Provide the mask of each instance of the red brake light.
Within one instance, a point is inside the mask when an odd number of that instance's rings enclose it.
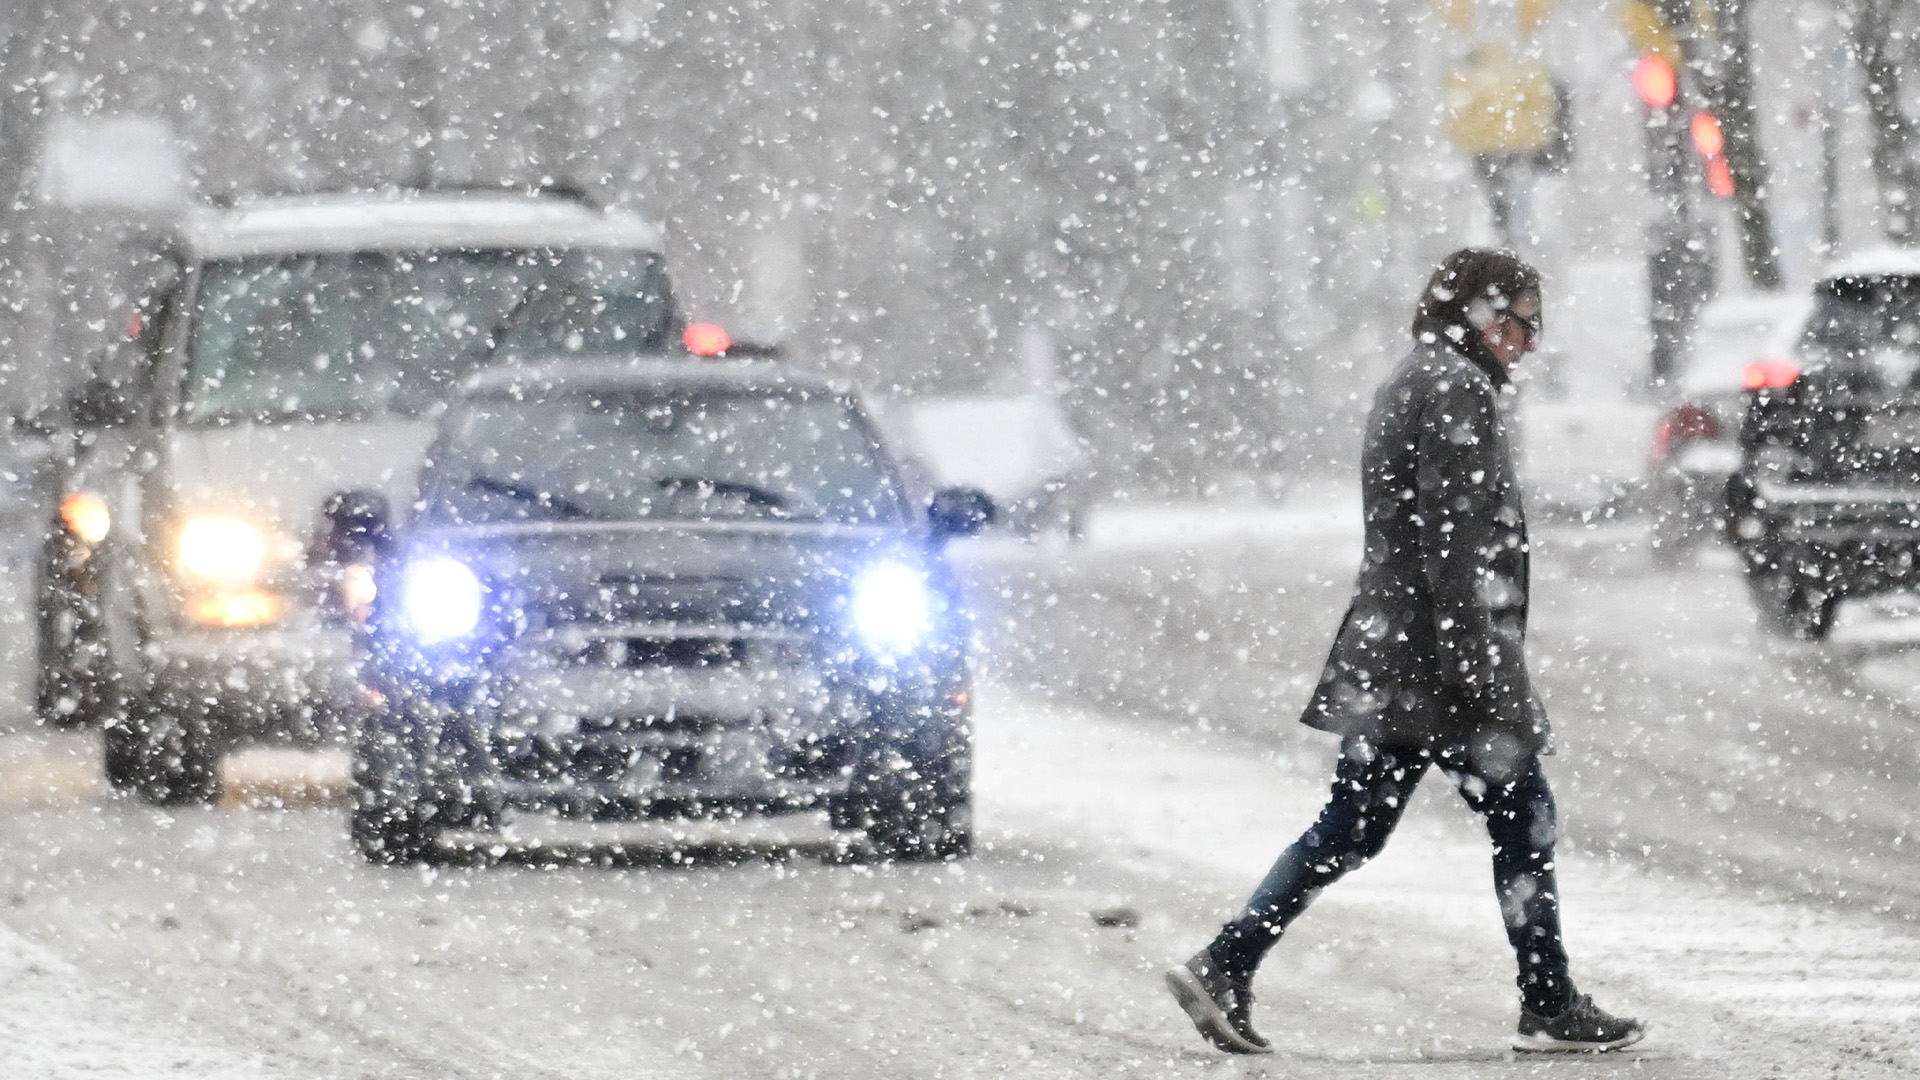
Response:
[[[1783,358],[1765,358],[1749,363],[1743,371],[1742,385],[1748,389],[1776,389],[1788,387],[1798,378],[1800,371],[1791,361]]]
[[[683,341],[688,351],[698,356],[719,356],[724,354],[731,348],[732,342],[726,330],[717,324],[705,323],[692,323],[687,326],[683,335]]]
[[[1722,435],[1721,426],[1712,413],[1697,405],[1682,404],[1665,413],[1661,418],[1655,432],[1652,457],[1656,464],[1664,462],[1677,445],[1691,441],[1720,439]]]

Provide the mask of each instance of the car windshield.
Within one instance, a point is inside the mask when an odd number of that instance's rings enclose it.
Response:
[[[206,267],[195,305],[184,393],[188,419],[320,417],[414,412],[439,398],[470,371],[493,358],[525,353],[583,352],[598,355],[658,353],[669,343],[674,315],[670,289],[658,256],[638,250],[590,250],[308,254],[217,262]]]
[[[425,521],[468,524],[514,521],[768,520],[901,523],[905,506],[898,483],[862,414],[844,399],[794,393],[739,390],[672,394],[581,392],[472,401],[448,417],[421,484]]]
[[[1920,278],[1896,277],[1844,278],[1828,282],[1819,290],[1814,315],[1810,320],[1800,345],[1810,360],[1854,365],[1883,385],[1897,388],[1910,386],[1920,365]]]

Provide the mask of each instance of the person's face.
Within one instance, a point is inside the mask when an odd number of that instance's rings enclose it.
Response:
[[[1534,349],[1542,328],[1540,298],[1532,294],[1522,297],[1497,314],[1493,321],[1481,331],[1484,343],[1503,368],[1510,370],[1520,357]]]

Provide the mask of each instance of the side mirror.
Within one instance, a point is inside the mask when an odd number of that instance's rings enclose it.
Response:
[[[929,507],[928,514],[934,540],[943,540],[955,537],[976,535],[996,520],[996,509],[990,497],[977,489],[960,487],[944,489],[935,494]]]
[[[74,425],[81,429],[125,426],[139,417],[139,404],[132,399],[129,388],[104,377],[95,376],[74,389],[69,395],[67,401],[69,415]]]
[[[322,504],[323,525],[311,555],[314,561],[344,565],[382,557],[391,544],[390,505],[385,496],[375,491],[348,490],[333,493]]]

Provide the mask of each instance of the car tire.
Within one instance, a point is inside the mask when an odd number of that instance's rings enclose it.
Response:
[[[355,737],[349,785],[349,836],[356,849],[371,865],[402,866],[423,862],[435,848],[439,831],[433,824],[431,808],[425,806],[417,781],[418,763],[406,760],[411,751],[401,741],[379,730],[365,730]]]
[[[129,701],[123,710],[103,724],[103,766],[108,783],[154,805],[179,806],[211,803],[219,796],[218,767],[219,752],[207,724],[193,718],[177,716],[145,700]]]
[[[349,816],[349,835],[356,849],[368,863],[381,866],[406,866],[423,862],[436,846],[437,832],[422,821],[414,809],[401,803],[368,798],[367,793],[355,790]]]
[[[940,753],[922,756],[885,755],[886,761],[876,761],[862,773],[872,782],[854,797],[854,824],[864,830],[876,856],[884,860],[911,862],[940,862],[970,857],[973,846],[972,766],[970,746],[962,739],[953,739]]]

